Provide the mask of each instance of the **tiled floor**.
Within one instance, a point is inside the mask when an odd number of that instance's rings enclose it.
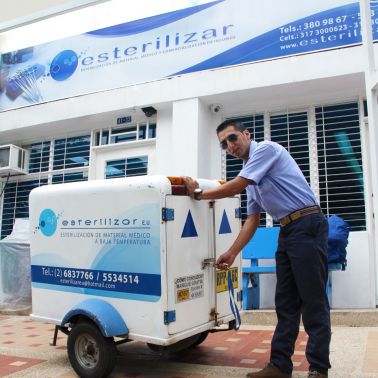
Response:
[[[14,346],[14,348],[19,349],[29,348],[35,351],[37,350],[42,351],[50,351],[52,347],[49,344],[53,335],[54,325],[36,322],[27,319],[27,317],[22,317],[23,319],[16,322],[11,319],[0,319],[0,346],[8,345],[9,346]],[[60,333],[57,340],[67,338]]]
[[[244,377],[247,372],[263,367],[269,359],[271,338],[273,333],[273,327],[245,326],[238,332],[231,331],[212,333],[200,346],[177,353],[160,353],[150,350],[146,344],[141,342],[131,342],[118,346],[119,353],[116,367],[110,377],[138,377],[171,378]],[[49,324],[34,322],[23,316],[0,316],[0,377],[29,378],[72,378],[76,376],[68,362],[66,346],[66,336],[60,332],[56,347],[50,345],[55,327]],[[378,329],[364,330],[352,328],[335,330],[331,347],[331,356],[333,368],[329,377],[340,377],[365,378],[378,377]],[[298,338],[293,358],[294,370],[293,378],[307,377],[308,364],[305,357],[306,335],[302,330]]]
[[[119,347],[120,358],[135,359],[155,360],[159,359],[163,362],[235,367],[252,368],[259,368],[264,366],[269,358],[272,330],[244,330],[237,332],[231,331],[211,333],[201,345],[195,348],[187,349],[183,352],[173,354],[169,353],[161,354],[152,350],[143,342],[131,342],[124,344]],[[49,345],[53,336],[54,326],[48,324],[31,321],[26,317],[2,317],[0,319],[0,353],[3,348],[10,348],[15,355],[0,355],[0,377],[4,377],[17,371],[28,369],[32,366],[47,361],[42,358],[36,358],[20,357],[22,351],[29,350],[35,355],[42,355],[46,352],[59,351],[66,353],[66,335],[58,333],[58,341],[55,347]],[[307,337],[302,331],[297,342],[296,351],[293,359],[296,371],[306,371],[308,367],[304,354],[304,350]],[[142,370],[133,372],[134,376],[142,374]]]
[[[370,332],[368,336],[367,344],[364,363],[363,371],[367,373],[372,372],[378,372],[378,331],[376,332]]]
[[[44,362],[44,360],[28,358],[4,355],[0,354],[0,377],[4,377],[11,374],[15,373],[19,371],[27,369],[33,366]]]
[[[203,344],[196,348],[191,348],[180,353],[171,356],[171,361],[216,366],[223,366],[253,368],[260,368],[264,366],[269,359],[270,351],[270,343],[273,332],[269,330],[252,330],[248,331],[241,331],[237,332],[231,331],[210,334]],[[293,360],[295,364],[295,369],[299,371],[308,371],[308,365],[304,355],[305,345],[307,338],[304,332],[300,332]],[[130,351],[138,347],[129,345]],[[140,348],[145,348],[145,344],[140,343]]]

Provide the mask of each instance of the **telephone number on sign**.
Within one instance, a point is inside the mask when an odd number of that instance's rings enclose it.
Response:
[[[322,26],[326,26],[343,23],[347,20],[347,16],[345,15],[334,18],[328,18],[321,20],[317,20],[303,23],[303,29],[305,30],[315,28]]]
[[[66,278],[70,278],[83,280],[83,279],[92,281],[101,282],[119,283],[128,284],[139,284],[139,276],[134,274],[127,273],[109,272],[105,272],[86,270],[74,269],[70,269],[54,268],[53,270],[54,276],[59,277]],[[50,275],[50,268],[42,268],[44,275]]]
[[[84,288],[91,288],[99,290],[108,290],[147,295],[161,295],[161,277],[159,273],[146,273],[107,271],[91,269],[84,269],[48,266],[32,265],[32,283],[52,285],[69,286]]]

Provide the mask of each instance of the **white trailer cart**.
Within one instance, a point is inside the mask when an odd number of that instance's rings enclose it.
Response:
[[[152,348],[180,349],[202,343],[210,330],[223,323],[229,323],[230,329],[235,321],[230,306],[227,275],[231,276],[235,290],[234,297],[239,310],[241,300],[240,257],[227,272],[215,270],[213,261],[230,246],[240,229],[239,197],[213,201],[195,201],[185,194],[184,186],[177,185],[176,179],[163,176],[135,177],[44,186],[33,190],[30,196],[32,293],[32,319],[55,324],[54,344],[58,330],[68,334],[68,356],[75,371],[82,377],[106,377],[114,367],[116,356],[116,344],[131,340],[145,341]],[[205,189],[221,185],[215,180],[199,180],[200,186]]]

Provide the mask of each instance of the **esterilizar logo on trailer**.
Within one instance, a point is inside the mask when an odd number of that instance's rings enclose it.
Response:
[[[42,234],[48,237],[52,236],[55,232],[57,228],[57,225],[59,216],[56,215],[53,210],[49,209],[44,209],[41,213],[39,219],[38,226],[35,231],[39,230],[43,233]]]
[[[145,228],[147,229],[151,227],[151,219],[142,218],[127,218],[109,217],[103,216],[105,217],[91,218],[85,217],[79,218],[62,219],[60,229],[81,229],[104,228]]]

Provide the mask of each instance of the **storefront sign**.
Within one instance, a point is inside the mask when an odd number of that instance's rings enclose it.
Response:
[[[214,1],[199,1],[197,5],[137,20],[49,43],[3,54],[0,75],[0,111],[18,108],[23,106],[86,94],[198,71],[211,69],[354,45],[362,42],[359,9],[359,3],[346,0],[288,0],[284,1],[268,0],[218,0]],[[371,1],[374,40],[378,38],[378,4]]]

